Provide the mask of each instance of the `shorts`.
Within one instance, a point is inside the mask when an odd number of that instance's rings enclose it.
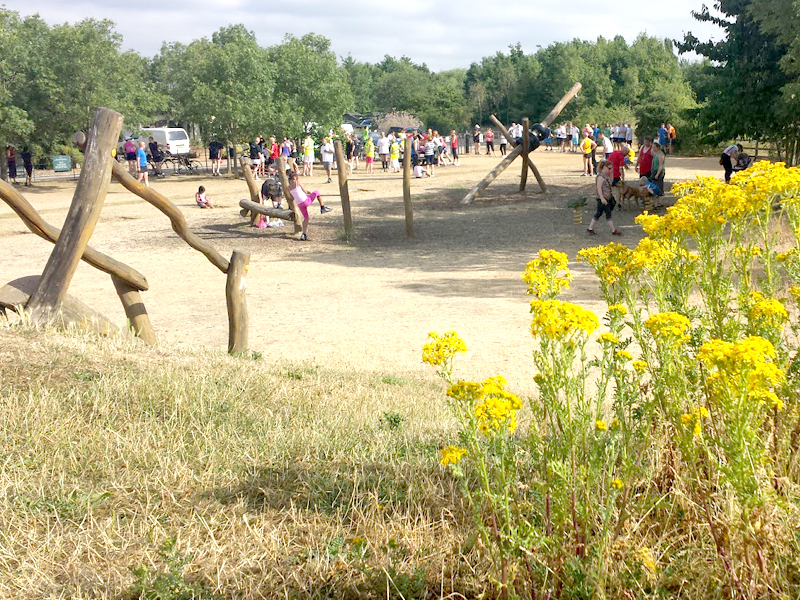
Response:
[[[213,151],[215,152],[209,152],[209,159],[212,160],[218,160],[219,158],[219,152],[217,151]]]
[[[333,162],[331,161],[322,161],[323,168],[327,170],[331,169],[332,167]]]
[[[134,152],[126,152],[125,154],[126,160],[131,161],[136,160],[136,153]]]
[[[306,164],[313,164],[314,160],[314,156],[312,155],[304,155],[303,159],[303,163]]]
[[[425,155],[425,164],[431,165],[435,165],[436,164],[436,160],[435,155]]]
[[[597,210],[593,218],[596,220],[600,218],[605,213],[607,221],[612,219],[612,212],[617,202],[612,198],[604,205],[599,197],[597,199]]]
[[[302,202],[296,203],[305,220],[309,220],[308,208],[320,195],[318,191],[312,191]]]
[[[399,159],[392,159],[391,161],[391,165],[393,169],[398,169],[398,171],[400,167],[399,163]]]
[[[261,159],[259,158],[251,158],[251,165],[255,167],[256,167],[260,166],[261,162]]]
[[[374,161],[374,157],[366,157],[365,160],[367,164],[372,164]]]

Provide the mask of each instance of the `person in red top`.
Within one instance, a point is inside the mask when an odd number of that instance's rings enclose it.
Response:
[[[280,148],[276,141],[276,137],[272,136],[269,139],[269,153],[267,161],[268,163],[270,172],[276,172],[276,160],[280,153]],[[266,153],[266,147],[265,150]]]
[[[652,137],[645,137],[643,146],[640,148],[636,163],[636,167],[640,176],[647,177],[649,178],[652,164],[652,144],[653,140]]]
[[[460,163],[458,157],[458,137],[454,128],[451,132],[450,137],[451,153],[454,161],[454,165],[458,166]]]
[[[612,186],[616,186],[621,180],[624,180],[624,166],[625,158],[630,150],[627,144],[622,143],[619,148],[611,153],[608,158],[612,166]]]
[[[496,152],[495,151],[493,141],[494,143],[494,133],[492,129],[488,128],[486,132],[484,137],[486,145],[486,152],[487,156],[491,154],[491,155],[496,156]]]

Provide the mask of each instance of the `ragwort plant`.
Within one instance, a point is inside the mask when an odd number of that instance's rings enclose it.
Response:
[[[448,381],[448,402],[460,426],[458,443],[442,450],[441,460],[459,479],[494,567],[493,582],[502,597],[570,598],[649,597],[789,598],[800,593],[800,540],[793,530],[800,523],[797,448],[800,437],[798,311],[800,296],[800,170],[763,162],[733,178],[731,186],[707,177],[673,187],[679,200],[662,217],[645,213],[636,219],[647,234],[633,250],[616,243],[582,250],[578,256],[595,270],[607,308],[594,357],[586,350],[600,324],[593,313],[557,298],[571,281],[566,254],[542,249],[523,274],[531,302],[537,394],[528,400],[527,427],[517,427],[522,401],[506,391],[500,376],[479,383],[454,380],[452,359],[466,348],[454,333],[431,337],[424,358]]]

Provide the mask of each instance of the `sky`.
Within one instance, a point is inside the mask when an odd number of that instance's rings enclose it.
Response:
[[[703,0],[676,0],[627,4],[626,11],[615,8],[622,4],[583,0],[545,2],[533,0],[507,0],[495,3],[485,0],[382,0],[367,2],[360,0],[172,0],[168,2],[140,2],[113,0],[11,0],[5,7],[26,16],[38,13],[49,24],[80,21],[85,18],[111,19],[123,38],[123,49],[132,49],[145,56],[154,56],[165,41],[187,43],[210,35],[223,26],[241,23],[254,32],[260,46],[279,44],[286,33],[300,37],[310,31],[331,39],[333,51],[342,58],[350,55],[358,61],[376,63],[386,54],[398,58],[405,55],[417,63],[424,63],[434,71],[467,67],[471,64],[519,42],[527,54],[555,42],[621,35],[630,43],[642,32],[661,38],[681,39],[688,30],[701,39],[720,38],[720,29],[692,19],[691,10],[700,10]]]

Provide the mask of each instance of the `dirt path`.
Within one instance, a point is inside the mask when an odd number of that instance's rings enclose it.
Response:
[[[580,155],[535,153],[535,161],[550,189],[542,195],[531,176],[526,194],[517,193],[521,164],[517,161],[471,206],[458,204],[466,191],[492,168],[498,159],[482,156],[464,156],[461,167],[439,168],[435,178],[412,181],[415,238],[406,239],[400,176],[356,171],[350,185],[355,238],[350,245],[343,243],[341,210],[335,184],[325,184],[319,172],[304,183],[307,189],[319,189],[334,212],[324,215],[312,208],[308,242],[300,242],[291,235],[292,228],[256,230],[239,217],[238,201],[248,196],[243,179],[178,176],[152,182],[154,187],[184,210],[191,227],[228,257],[234,248],[252,252],[248,283],[248,302],[251,318],[250,346],[268,360],[283,360],[401,375],[426,369],[420,362],[420,351],[429,331],[456,330],[466,341],[470,351],[458,364],[459,375],[472,379],[503,373],[516,390],[530,390],[532,374],[528,300],[520,275],[526,263],[541,248],[556,248],[574,259],[580,247],[612,239],[603,223],[592,240],[585,236],[588,208],[582,226],[574,225],[567,200],[574,197],[593,197],[593,178],[581,177]],[[228,340],[223,275],[202,256],[176,237],[162,213],[113,183],[91,243],[94,247],[138,269],[147,277],[151,289],[142,295],[159,338],[179,343],[224,348]],[[0,283],[41,272],[53,246],[30,233],[5,204],[0,204]],[[81,262],[69,291],[123,326],[124,314],[108,276]],[[50,223],[61,226],[76,183],[60,182],[19,189]],[[684,180],[699,174],[721,175],[716,158],[670,158],[667,165],[668,181]],[[584,264],[571,263],[576,279],[566,298],[599,310],[596,282]],[[632,211],[614,212],[625,244],[635,244],[641,236]],[[201,183],[220,209],[198,210],[192,196]]]

